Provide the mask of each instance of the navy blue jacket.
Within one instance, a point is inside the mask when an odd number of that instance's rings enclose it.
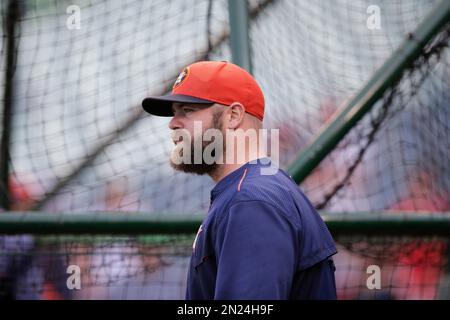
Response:
[[[331,256],[337,252],[334,242],[325,224],[310,202],[291,178],[281,168],[274,175],[264,175],[262,169],[267,168],[268,158],[263,158],[254,163],[248,163],[220,180],[211,193],[211,205],[209,211],[200,228],[194,242],[187,283],[186,299],[252,299],[336,299],[335,269]]]

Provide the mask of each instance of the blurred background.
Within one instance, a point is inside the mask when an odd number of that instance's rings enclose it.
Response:
[[[101,212],[128,212],[141,215],[182,215],[187,217],[207,213],[213,184],[210,178],[174,172],[168,161],[172,145],[167,119],[144,114],[140,105],[144,97],[167,93],[185,65],[201,60],[233,60],[230,38],[230,9],[228,0],[72,0],[1,1],[0,67],[2,150],[1,177],[2,215],[36,211],[56,215],[96,215]],[[265,127],[280,129],[280,160],[282,168],[287,169],[361,89],[438,4],[437,0],[354,1],[250,0],[248,4],[248,34],[252,72],[264,92],[266,103]],[[403,74],[401,80],[390,87],[359,122],[299,185],[324,216],[397,214],[408,212],[422,216],[447,215],[450,210],[450,78],[449,27],[448,22]],[[192,235],[138,236],[38,236],[18,234],[13,236],[0,236],[0,297],[22,299],[183,299]],[[432,230],[420,237],[405,234],[399,229],[398,234],[388,236],[353,233],[336,236],[340,252],[336,258],[338,293],[340,299],[448,299],[450,295],[448,260],[448,236],[435,235]],[[366,285],[367,265],[381,265],[383,289],[369,290]],[[81,290],[68,290],[66,267],[74,264],[80,266],[83,273]]]

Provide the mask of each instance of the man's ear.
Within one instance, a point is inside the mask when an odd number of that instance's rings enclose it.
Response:
[[[235,129],[239,127],[244,120],[245,112],[245,108],[241,103],[237,102],[233,102],[228,108],[229,119],[227,127],[230,129]]]

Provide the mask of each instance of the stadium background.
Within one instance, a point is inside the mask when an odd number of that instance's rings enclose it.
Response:
[[[212,184],[209,178],[174,173],[167,162],[172,147],[167,126],[169,120],[144,115],[139,104],[145,96],[166,93],[184,65],[203,59],[232,61],[228,0],[138,1],[68,1],[28,0],[1,2],[2,36],[1,40],[2,136],[2,215],[26,217],[40,212],[57,220],[69,216],[97,219],[122,212],[148,217],[181,216],[189,219],[207,212]],[[401,80],[392,84],[362,118],[301,183],[301,187],[325,217],[350,222],[350,227],[336,235],[340,251],[336,259],[339,298],[445,299],[450,297],[448,261],[448,232],[436,229],[437,221],[447,227],[450,209],[450,156],[449,26],[447,22],[436,34],[417,58],[405,68]],[[420,0],[392,1],[343,1],[315,2],[280,0],[249,0],[249,40],[252,72],[262,88],[266,99],[265,127],[280,129],[280,158],[283,169],[292,167],[301,151],[313,143],[324,129],[375,74],[440,2]],[[12,230],[9,216],[1,224],[5,235],[0,238],[0,271],[4,296],[37,299],[134,299],[182,299],[193,234],[135,235],[130,227],[128,235],[97,235],[95,230],[79,235],[46,234],[42,236]],[[388,235],[380,228],[379,217],[405,216],[415,224],[419,218],[422,234],[409,234],[410,230],[400,224]],[[380,265],[382,272],[382,290],[367,290],[368,265]],[[67,290],[67,265],[80,265],[82,290]],[[80,29],[68,29],[67,20],[72,13],[66,11],[71,4],[80,7]],[[381,29],[368,28],[368,6],[380,7]],[[371,223],[370,233],[358,229],[357,219],[363,217]],[[119,215],[126,223],[127,215]]]

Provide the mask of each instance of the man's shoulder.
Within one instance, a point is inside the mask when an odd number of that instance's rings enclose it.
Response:
[[[295,195],[293,191],[296,186],[280,172],[274,175],[251,175],[243,179],[235,193],[230,199],[227,205],[228,210],[235,205],[238,204],[248,203],[250,209],[252,204],[253,203],[257,202],[276,209],[277,211],[286,216],[292,218],[297,215],[297,211],[294,199]]]
[[[275,173],[266,175],[262,174],[257,170],[246,177],[241,181],[236,194],[233,200],[238,201],[258,200],[272,202],[291,200],[293,196],[293,191],[298,188],[285,172],[280,169]]]
[[[234,204],[244,202],[263,202],[275,208],[292,222],[297,225],[301,224],[301,220],[307,220],[316,219],[318,214],[313,205],[306,195],[287,173],[280,169],[277,173],[272,175],[268,175],[252,174],[241,181],[238,189],[231,198],[226,208],[231,208]]]

